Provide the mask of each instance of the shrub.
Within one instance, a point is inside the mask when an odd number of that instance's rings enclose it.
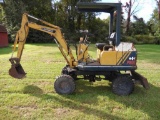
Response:
[[[156,36],[155,39],[155,44],[160,44],[160,36]]]
[[[155,43],[155,39],[154,36],[144,35],[135,35],[134,37],[137,41],[138,43],[147,44],[151,44]]]
[[[142,35],[136,35],[134,36],[122,36],[122,37],[121,41],[126,42],[131,42],[135,44],[160,44],[160,36],[156,36]]]
[[[131,42],[135,44],[137,43],[137,40],[131,36],[122,36],[122,37],[121,41],[124,42]]]

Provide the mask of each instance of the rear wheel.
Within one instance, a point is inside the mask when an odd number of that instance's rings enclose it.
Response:
[[[123,76],[120,76],[113,80],[112,85],[112,89],[113,93],[118,94],[116,95],[124,96],[128,95],[132,93],[134,89],[134,84],[132,80],[131,76],[125,76],[127,75]]]
[[[55,91],[59,94],[72,94],[73,93],[75,89],[75,85],[74,80],[71,76],[67,75],[62,75],[60,76],[56,79],[56,80],[54,84]]]

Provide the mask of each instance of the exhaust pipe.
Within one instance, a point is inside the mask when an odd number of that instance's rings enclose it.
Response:
[[[15,78],[20,79],[24,78],[26,74],[23,68],[20,63],[20,59],[18,58],[10,58],[9,60],[11,63],[11,68],[9,70],[9,75]]]

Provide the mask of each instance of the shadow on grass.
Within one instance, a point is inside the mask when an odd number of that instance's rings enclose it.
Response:
[[[23,90],[23,93],[26,94],[31,94],[36,96],[37,94],[38,97],[43,94],[43,90],[38,87],[34,85],[27,85],[29,86],[25,86]]]
[[[104,119],[124,119],[116,115],[111,115],[104,111],[89,107],[87,107],[91,105],[93,106],[98,104],[98,98],[99,96],[103,96],[105,100],[105,98],[110,98],[108,99],[119,103],[124,105],[127,108],[131,108],[135,110],[143,111],[145,113],[151,118],[156,119],[160,119],[159,111],[160,105],[160,101],[157,100],[160,98],[160,88],[158,87],[153,86],[155,85],[150,84],[150,90],[147,90],[147,92],[144,88],[137,86],[136,85],[135,90],[133,94],[129,96],[118,96],[112,93],[110,87],[105,85],[95,86],[90,85],[85,82],[81,82],[80,87],[79,85],[76,91],[73,95],[63,95],[47,94],[43,94],[43,91],[39,87],[30,85],[31,86],[26,86],[24,89],[24,93],[27,94],[41,98],[42,100],[46,100],[50,99],[51,100],[56,101],[61,104],[65,107],[77,110],[82,112],[85,114],[90,115],[94,115]],[[109,102],[107,101],[103,100],[105,101],[103,102]],[[116,107],[118,106],[114,106],[112,107]],[[110,110],[112,111],[114,108]],[[108,105],[108,103],[105,104]]]
[[[92,108],[89,107],[90,104],[89,103],[86,107],[86,105],[82,104],[83,103],[83,99],[81,97],[77,97],[79,96],[78,94],[76,95],[77,94],[71,95],[58,95],[57,97],[57,93],[55,97],[55,95],[45,94],[43,94],[43,90],[36,86],[32,85],[29,85],[25,87],[23,93],[27,94],[31,94],[29,95],[34,96],[42,99],[43,100],[47,100],[49,99],[57,102],[61,104],[65,107],[73,109],[79,111],[83,112],[84,114],[98,116],[100,118],[102,118],[107,119],[105,118],[112,119],[121,119],[120,117],[111,115],[106,112]],[[87,98],[87,100],[88,100],[92,98]],[[94,95],[93,93],[92,95]],[[95,97],[97,97],[96,95]]]
[[[160,94],[160,88],[155,86],[151,84],[149,84],[150,88],[151,89],[147,90],[140,86],[135,86],[135,90],[131,95],[127,96],[120,96],[116,95],[111,92],[111,88],[110,87],[102,86],[98,86],[94,87],[90,86],[84,86],[83,94],[87,93],[88,92],[95,92],[94,96],[87,99],[90,100],[94,99],[94,97],[103,96],[107,96],[109,99],[124,105],[127,108],[133,108],[131,109],[142,111],[147,114],[150,118],[155,119],[160,119],[159,108],[160,110],[160,100],[159,102]],[[81,98],[80,99],[74,98],[72,99],[76,100],[80,100]],[[70,98],[69,96],[65,96],[66,98]]]
[[[10,44],[8,47],[0,48],[0,55],[7,54],[11,53],[12,51],[12,46]]]

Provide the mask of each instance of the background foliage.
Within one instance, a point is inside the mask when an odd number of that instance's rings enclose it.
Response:
[[[80,36],[77,32],[81,29],[83,30],[88,29],[91,34],[95,35],[91,37],[93,43],[94,42],[104,42],[106,37],[109,35],[108,30],[109,23],[109,19],[107,18],[102,20],[96,17],[99,13],[81,13],[77,11],[75,6],[78,1],[79,0],[66,0],[54,1],[54,5],[50,0],[36,0],[32,1],[20,0],[5,0],[5,3],[0,6],[1,13],[0,16],[1,24],[4,24],[6,27],[10,36],[10,42],[14,42],[15,34],[20,27],[22,14],[26,12],[36,17],[44,20],[56,25],[60,26],[65,33],[67,41],[68,40],[72,40],[76,41],[78,40]],[[122,41],[131,41],[135,43],[160,43],[160,36],[158,24],[159,21],[158,16],[158,6],[153,12],[151,19],[146,23],[143,18],[139,18],[134,15],[133,14],[134,22],[130,21],[129,26],[127,25],[128,28],[126,33],[126,22],[128,25],[128,22],[126,18],[125,20],[122,13],[122,36]],[[28,38],[27,42],[31,43],[46,42],[52,42],[53,40],[50,36],[44,33],[34,30],[31,29]],[[92,0],[84,0],[89,2]]]

